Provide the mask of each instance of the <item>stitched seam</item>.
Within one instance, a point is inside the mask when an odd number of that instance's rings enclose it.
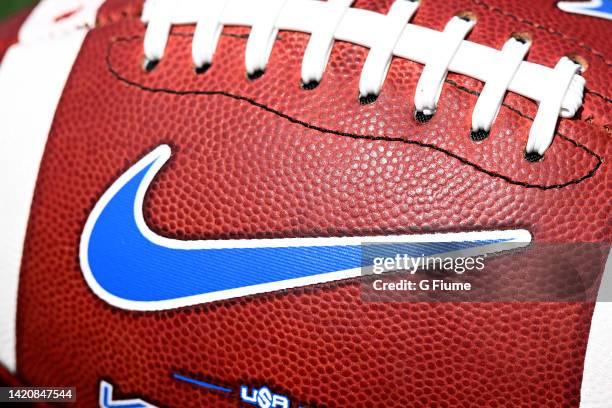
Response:
[[[612,62],[607,61],[604,54],[596,50],[577,39],[569,36],[563,33],[550,28],[542,24],[536,23],[526,19],[521,18],[498,7],[495,7],[488,4],[481,0],[472,0],[475,4],[486,8],[489,10],[513,19],[518,22],[530,25],[535,28],[543,30],[567,40],[577,43],[579,46],[598,58],[608,66],[612,68]],[[134,15],[131,15],[129,11],[120,11],[115,13],[120,15],[120,17],[115,19],[113,14],[110,15],[105,22],[100,24],[97,19],[94,27],[99,28],[111,23],[117,22],[123,19],[138,18],[142,12],[142,8],[139,8]]]
[[[142,38],[137,36],[117,38],[109,42],[105,60],[108,71],[116,79],[128,85],[146,92],[157,93],[165,93],[177,95],[217,95],[224,96],[248,103],[278,116],[288,121],[319,132],[357,139],[376,141],[397,142],[416,145],[438,151],[456,159],[462,163],[490,176],[498,178],[510,184],[521,186],[525,188],[533,188],[543,190],[558,189],[579,183],[594,176],[597,171],[603,163],[603,158],[587,147],[557,132],[554,133],[596,158],[598,162],[588,173],[581,177],[564,183],[549,185],[533,184],[514,180],[507,176],[486,169],[450,151],[429,143],[384,136],[362,135],[328,129],[310,124],[267,106],[247,97],[223,91],[182,91],[160,88],[152,88],[135,82],[123,77],[114,69],[110,60],[111,50],[114,44],[121,41],[131,41]],[[477,92],[460,86],[452,81],[446,80],[449,84],[469,93]],[[509,107],[513,111],[521,114],[529,120],[534,120],[516,109]]]
[[[604,101],[608,103],[612,103],[612,98],[609,98],[603,95],[596,91],[594,91],[590,90],[586,88],[585,87],[584,92],[600,98],[604,100]]]
[[[480,92],[475,91],[471,89],[461,85],[459,83],[449,79],[447,79],[444,81],[461,90],[466,91],[474,95],[479,96]],[[595,91],[591,91],[585,88],[583,93],[588,93],[593,96],[601,98],[604,102],[608,103],[612,103],[612,99],[606,97],[599,93]],[[524,117],[533,120],[533,118],[523,114],[520,110],[505,102],[501,105],[510,109]],[[595,119],[595,117],[592,118]]]
[[[603,100],[607,103],[612,103],[612,99],[606,97],[598,92],[594,91],[584,88],[584,93],[588,93]],[[228,37],[232,37],[242,39],[248,39],[248,34],[242,34],[222,33],[222,36]],[[516,112],[533,121],[533,118],[522,114],[520,110],[506,103],[502,103],[502,105]],[[193,37],[193,34],[183,33],[172,33],[171,36],[186,37]],[[140,36],[136,35],[128,38],[120,38],[117,40],[129,40],[140,39]],[[451,80],[446,80],[446,82],[458,88],[461,86],[458,83]],[[470,89],[464,86],[462,90],[466,90],[474,92],[474,95],[479,96],[479,93]],[[283,39],[281,35],[277,35],[277,41],[282,41]]]
[[[475,91],[461,85],[450,79],[446,79],[445,82],[464,92],[474,95],[479,96],[480,92]],[[518,115],[523,118],[533,121],[534,118],[524,113],[518,109],[504,102],[503,101],[502,105]],[[578,147],[584,147],[576,141],[558,132],[554,133],[561,138],[573,144]],[[585,150],[595,156],[601,160],[601,157],[594,152],[584,146]]]
[[[490,10],[514,19],[515,21],[522,22],[547,31],[553,34],[560,36],[569,41],[577,42],[579,41],[560,32],[557,32],[544,26],[532,22],[528,20],[522,19],[498,8],[489,5],[479,0],[472,0],[475,4],[483,6]],[[108,17],[104,23],[101,23],[98,18],[96,20],[94,28],[101,28],[120,21],[130,19],[139,19],[139,16],[142,12],[141,7],[133,16],[127,11],[116,12]],[[612,103],[612,98],[607,97],[596,91],[592,91],[585,88],[584,92],[600,98],[608,103]],[[612,66],[612,63],[608,63],[604,58],[603,54],[600,53],[581,43],[583,48],[592,53],[592,54],[601,58],[603,62],[609,66]],[[222,33],[224,35],[248,38],[249,35],[229,34]],[[114,18],[114,14],[120,15],[120,17],[116,19]],[[180,35],[178,32],[174,35]]]
[[[551,34],[576,43],[585,50],[601,60],[605,64],[610,67],[612,63],[607,61],[604,54],[583,43],[583,42],[575,38],[569,36],[561,32],[557,31],[538,23],[533,22],[529,20],[521,18],[499,8],[490,5],[481,0],[471,0],[477,5],[485,7],[489,10],[511,18],[518,22],[530,25],[535,28],[546,31]]]

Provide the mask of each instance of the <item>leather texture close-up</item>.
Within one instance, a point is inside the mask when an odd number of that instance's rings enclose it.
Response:
[[[211,68],[205,74],[195,75],[190,57],[194,26],[173,27],[164,57],[152,72],[142,70],[144,26],[140,19],[141,1],[110,0],[98,11],[97,25],[88,33],[63,92],[41,162],[23,254],[18,302],[17,337],[17,369],[23,379],[30,384],[76,385],[81,406],[96,406],[100,379],[111,378],[119,395],[141,397],[155,405],[177,407],[231,407],[238,403],[230,396],[173,380],[173,372],[234,388],[246,383],[270,387],[306,405],[336,407],[578,407],[581,379],[594,302],[565,302],[373,302],[362,300],[360,282],[354,279],[152,313],[119,310],[103,302],[85,284],[79,262],[79,243],[84,223],[101,194],[134,163],[161,144],[169,145],[173,155],[151,184],[144,203],[145,221],[156,234],[182,240],[354,236],[519,229],[529,230],[535,242],[590,243],[611,242],[612,179],[609,165],[611,106],[609,21],[562,13],[553,2],[526,3],[519,0],[482,1],[478,0],[423,1],[412,22],[440,31],[455,13],[468,10],[477,14],[478,22],[466,39],[500,49],[513,32],[531,32],[534,42],[526,60],[551,67],[564,55],[575,52],[588,61],[584,105],[573,119],[560,119],[552,145],[539,163],[525,161],[524,150],[538,104],[509,91],[487,139],[478,143],[470,139],[471,115],[483,83],[458,74],[448,74],[434,118],[424,124],[415,120],[413,97],[423,65],[395,57],[377,100],[368,106],[358,103],[359,79],[368,49],[344,42],[336,42],[320,85],[311,91],[300,88],[300,66],[309,35],[281,30],[262,78],[247,80],[243,59],[249,28],[225,27]],[[387,13],[390,1],[357,1],[353,6]],[[0,53],[11,37],[11,21],[0,26]]]

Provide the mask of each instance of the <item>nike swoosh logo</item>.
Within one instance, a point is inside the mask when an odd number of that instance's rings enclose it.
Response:
[[[417,235],[365,236],[357,237],[215,240],[183,241],[163,237],[150,230],[143,217],[143,203],[146,192],[155,176],[171,155],[170,147],[161,145],[141,159],[115,181],[94,206],[82,233],[80,247],[80,265],[86,281],[95,294],[113,306],[131,310],[161,310],[356,277],[362,274],[361,266],[372,266],[371,256],[364,256],[362,243],[376,243],[376,256],[393,256],[397,253],[406,253],[416,257],[424,255],[445,254],[461,251],[472,256],[499,251],[499,244],[525,246],[532,240],[527,230],[494,231]]]
[[[605,19],[612,20],[612,0],[593,0],[589,1],[563,1],[556,4],[562,10],[567,12],[603,18]]]

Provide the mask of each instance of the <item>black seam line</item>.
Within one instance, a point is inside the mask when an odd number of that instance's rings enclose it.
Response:
[[[483,6],[489,10],[511,18],[520,23],[528,24],[535,28],[543,30],[551,34],[576,43],[580,47],[584,49],[600,60],[606,65],[610,67],[612,64],[606,60],[604,54],[596,50],[577,39],[569,36],[559,31],[557,31],[542,24],[533,22],[529,20],[521,18],[498,7],[495,7],[488,4],[481,0],[471,0],[477,5]]]
[[[609,67],[612,67],[612,62],[607,61],[604,54],[585,44],[584,42],[548,27],[540,23],[536,23],[526,19],[521,18],[498,7],[495,7],[481,0],[472,0],[473,3],[479,6],[483,6],[489,10],[513,19],[518,22],[526,24],[538,29],[545,31],[551,34],[576,43],[580,47],[584,49],[600,60]],[[226,35],[238,37],[236,38],[248,37],[248,35],[236,34],[228,34]],[[123,17],[134,18],[138,18],[138,15],[128,15],[128,13],[123,13]],[[100,25],[96,25],[96,29],[104,26],[104,24]],[[109,18],[109,22],[114,23],[111,18]],[[609,102],[610,102],[610,99],[604,98]]]
[[[585,87],[584,90],[585,93],[588,93],[594,96],[596,96],[602,99],[606,102],[608,103],[612,103],[612,98],[607,97],[600,93],[596,91],[591,90]]]
[[[473,95],[479,96],[480,92],[473,90],[463,86],[452,80],[447,79],[444,81],[459,89],[469,93]],[[598,92],[589,90],[585,87],[584,92],[600,98],[604,100],[604,101],[608,103],[612,103],[612,99],[606,97]],[[511,110],[528,119],[533,120],[533,118],[524,114],[518,109],[506,103],[502,103],[502,107],[503,106]]]
[[[580,144],[574,140],[564,135],[557,131],[554,133],[561,138],[577,146],[582,148],[597,158],[600,162],[604,160],[597,154],[585,146]],[[480,96],[480,92],[475,91],[460,85],[456,82],[446,78],[445,82],[455,87],[460,90],[476,96]],[[502,105],[511,111],[528,120],[533,121],[534,118],[526,114],[514,107],[504,102]]]
[[[411,140],[407,140],[395,137],[363,135],[333,130],[313,125],[290,116],[247,97],[230,93],[225,91],[180,91],[162,88],[152,88],[132,81],[122,76],[114,69],[110,60],[110,51],[114,44],[111,40],[108,47],[106,58],[107,68],[113,77],[129,86],[131,86],[146,92],[171,94],[179,96],[190,95],[219,95],[245,102],[276,115],[290,122],[319,132],[357,139],[375,141],[398,142],[420,146],[441,152],[471,167],[492,177],[498,178],[510,184],[521,186],[525,188],[531,188],[543,190],[558,189],[579,183],[589,178],[593,177],[604,161],[601,157],[586,147],[571,139],[557,132],[556,134],[597,158],[598,162],[588,173],[581,177],[564,183],[549,185],[534,184],[518,181],[502,174],[491,171],[452,152],[432,144]],[[115,42],[131,40],[129,38],[118,38]],[[452,81],[448,80],[451,85],[461,88]],[[465,92],[476,92],[465,88]]]
[[[601,98],[604,102],[608,103],[612,103],[612,98],[607,97],[600,93],[596,91],[593,91],[587,88],[584,88],[584,93],[586,93],[596,97]]]
[[[605,96],[599,92],[588,89],[585,86],[584,92],[600,98],[608,103],[612,103],[612,99]],[[222,33],[221,35],[226,37],[230,37],[240,39],[248,39],[249,34]],[[117,42],[122,41],[130,41],[140,39],[143,37],[136,35],[134,36],[126,37],[117,39]],[[193,37],[193,34],[185,33],[172,33],[171,36],[176,36],[180,37],[189,38]],[[280,34],[276,37],[278,41],[284,41]],[[509,105],[503,104],[505,106],[511,109],[514,109],[518,113],[519,111]],[[454,86],[459,87],[456,83],[447,81]],[[475,92],[467,88],[464,90]],[[474,95],[480,95],[480,93],[474,93]]]

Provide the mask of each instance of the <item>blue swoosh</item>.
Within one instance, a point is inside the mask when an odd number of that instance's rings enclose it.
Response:
[[[612,21],[612,0],[592,0],[590,1],[562,1],[557,4],[560,9],[567,12],[580,14],[604,18]]]
[[[239,240],[180,241],[159,236],[149,229],[143,218],[142,209],[145,194],[155,175],[170,157],[170,147],[162,145],[144,157],[118,179],[101,198],[90,214],[81,239],[80,254],[81,266],[86,280],[97,295],[113,305],[127,309],[154,310],[169,308],[359,276],[362,265],[372,265],[372,256],[393,256],[398,253],[414,256],[430,255],[512,241],[530,242],[530,234],[524,230],[479,232],[459,234],[448,234],[448,238],[438,242],[441,235],[423,236],[420,243],[412,236]],[[377,242],[375,251],[363,252],[362,242]]]

